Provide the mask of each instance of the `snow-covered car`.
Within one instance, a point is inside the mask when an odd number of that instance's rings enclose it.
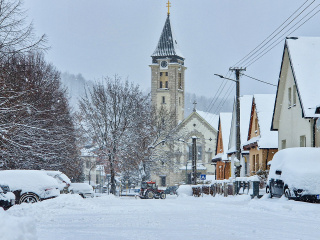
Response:
[[[72,194],[78,194],[82,197],[85,198],[89,198],[94,197],[94,194],[92,186],[86,183],[71,183],[69,187],[69,192]]]
[[[58,185],[56,180],[46,174],[45,172],[36,170],[0,170],[0,184],[5,184],[9,186],[11,190],[15,195],[16,199],[15,203],[20,204],[24,202],[27,203],[32,203],[59,196],[60,192],[58,188]]]
[[[59,171],[41,170],[43,171],[48,175],[54,178],[57,182],[59,187],[60,193],[68,193],[68,189],[71,183],[71,181],[68,176],[67,176],[63,173]]]
[[[9,208],[15,204],[15,196],[10,190],[9,186],[7,185],[0,185],[0,207],[1,207],[5,210],[9,209]]]
[[[267,187],[266,191],[270,194],[270,197],[280,197],[284,194],[288,199],[292,199],[310,201],[320,201],[320,180],[319,176],[320,170],[320,148],[300,147],[302,148],[290,148],[282,150],[276,153],[271,161],[271,165],[267,182]]]

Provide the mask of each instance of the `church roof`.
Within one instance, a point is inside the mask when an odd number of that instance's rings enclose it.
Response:
[[[183,61],[185,59],[184,58],[178,46],[177,40],[175,39],[171,26],[170,19],[170,15],[168,14],[164,27],[157,46],[151,57],[165,57],[174,56],[182,58]]]

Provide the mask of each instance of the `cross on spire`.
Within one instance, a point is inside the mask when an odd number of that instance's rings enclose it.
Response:
[[[167,5],[168,9],[168,15],[170,15],[170,10],[171,4],[169,0],[168,1]]]
[[[196,105],[197,103],[195,99],[193,103],[194,106],[193,111],[196,112]]]

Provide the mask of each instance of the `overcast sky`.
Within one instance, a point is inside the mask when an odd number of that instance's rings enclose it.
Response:
[[[25,0],[25,6],[31,19],[38,35],[47,34],[51,48],[47,54],[47,60],[52,63],[62,72],[67,71],[74,74],[80,73],[87,79],[99,79],[103,76],[119,75],[137,83],[144,89],[150,89],[151,79],[151,71],[148,65],[151,64],[151,55],[155,49],[167,16],[166,0],[32,0]],[[203,0],[199,1],[191,0],[171,0],[171,23],[181,50],[185,58],[186,71],[186,91],[209,97],[214,96],[223,80],[213,75],[215,73],[225,75],[230,67],[252,50],[290,16],[306,0]],[[256,78],[276,84],[278,79],[284,41],[258,61],[249,67],[245,73]],[[276,88],[242,77],[241,82],[241,94],[270,93],[276,93]],[[320,36],[320,13],[319,13],[291,36]],[[223,93],[233,84],[230,80]],[[320,3],[316,1],[311,9]],[[234,95],[234,89],[229,95]]]

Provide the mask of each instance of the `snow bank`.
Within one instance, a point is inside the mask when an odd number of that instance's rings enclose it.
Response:
[[[192,196],[192,186],[190,185],[180,185],[178,189],[177,190],[178,196],[181,197]]]
[[[289,189],[303,189],[306,191],[305,194],[320,194],[320,158],[319,160],[320,152],[320,148],[313,148],[305,147],[303,148],[293,148],[285,149],[280,151],[275,154],[272,161],[268,179],[268,183],[272,178],[275,179],[280,179],[284,181],[284,183],[288,185]],[[277,170],[282,171],[281,175],[274,174]]]
[[[37,237],[36,230],[36,226],[34,222],[33,222],[31,218],[23,217],[18,217],[12,216],[6,212],[1,208],[0,209],[0,239],[9,240],[34,240],[38,239]]]

